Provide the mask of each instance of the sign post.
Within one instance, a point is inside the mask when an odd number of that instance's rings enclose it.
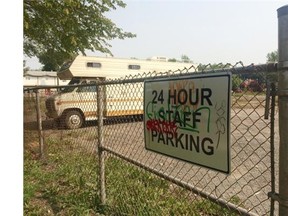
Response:
[[[145,144],[146,149],[179,159],[224,173],[230,174],[230,115],[231,93],[231,73],[221,73],[205,74],[174,78],[145,81],[144,86],[144,110]]]

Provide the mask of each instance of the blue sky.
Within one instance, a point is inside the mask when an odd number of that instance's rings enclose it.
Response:
[[[264,1],[257,0],[251,1],[245,0],[239,1],[233,0],[227,1],[209,0],[153,0],[123,0],[127,4],[126,8],[119,8],[107,15],[116,25],[124,30],[137,34],[137,38],[121,40],[114,40],[109,43],[113,46],[110,49],[115,57],[128,58],[132,57],[143,59],[154,56],[165,56],[169,58],[181,59],[181,55],[186,55],[195,63],[200,63],[204,64],[213,63],[235,63],[241,61],[246,65],[253,64],[265,63],[267,53],[277,50],[278,26],[277,9],[287,4],[287,1],[274,0]],[[40,65],[36,64],[37,60],[27,60],[27,65],[32,69],[38,69]],[[87,52],[87,55],[92,55],[105,56],[105,54]]]

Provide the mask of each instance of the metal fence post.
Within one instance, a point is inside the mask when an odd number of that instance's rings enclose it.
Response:
[[[106,200],[105,179],[105,157],[104,152],[102,148],[103,144],[103,133],[102,135],[103,127],[103,97],[103,86],[99,85],[97,85],[97,112],[98,120],[97,118],[98,124],[97,123],[98,129],[98,148],[99,170],[99,178],[100,192],[100,196],[101,204],[105,206]]]
[[[285,5],[277,10],[278,16],[278,53],[279,57],[278,66],[279,71],[278,78],[278,91],[279,121],[279,135],[280,139],[279,156],[279,211],[280,216],[288,216],[288,189],[287,185],[288,181],[288,5]]]
[[[42,126],[42,120],[41,116],[40,101],[39,91],[37,88],[36,93],[36,103],[37,119],[38,128],[39,140],[40,156],[41,159],[44,159],[45,158],[44,151],[44,140]]]

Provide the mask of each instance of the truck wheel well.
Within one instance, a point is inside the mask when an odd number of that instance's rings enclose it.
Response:
[[[65,114],[71,111],[76,111],[80,113],[84,121],[85,121],[85,117],[84,114],[81,109],[69,108],[67,109],[65,109],[62,114],[62,116],[65,116]]]

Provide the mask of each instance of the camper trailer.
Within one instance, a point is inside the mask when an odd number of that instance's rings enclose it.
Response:
[[[136,75],[144,73],[153,72],[157,73],[187,69],[195,65],[191,63],[174,62],[131,59],[126,59],[107,57],[77,56],[74,60],[66,63],[62,66],[57,75],[61,80],[71,80],[68,85],[59,92],[49,97],[46,101],[47,116],[54,119],[58,122],[63,124],[66,128],[71,129],[80,128],[85,121],[93,120],[97,120],[97,106],[96,83],[100,80],[115,79],[124,78],[125,76]],[[103,96],[103,113],[104,117],[120,116],[143,115],[143,83],[129,83],[121,85],[109,85],[105,86]],[[92,84],[89,86],[78,86],[84,84]]]

